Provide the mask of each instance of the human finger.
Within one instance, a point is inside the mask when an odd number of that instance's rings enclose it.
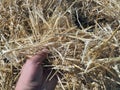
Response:
[[[37,90],[38,86],[41,84],[43,71],[43,67],[41,65],[42,61],[47,58],[48,50],[47,49],[43,49],[43,50],[39,52],[39,53],[27,60],[22,69],[21,74],[17,83],[16,88],[15,90],[27,90],[25,89],[30,90]]]

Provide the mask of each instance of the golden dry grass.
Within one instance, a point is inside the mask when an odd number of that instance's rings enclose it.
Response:
[[[53,65],[48,65],[45,63],[44,67],[49,67],[53,66],[57,73],[61,73],[62,77],[61,79],[58,75],[58,84],[56,90],[120,90],[120,1],[118,0],[0,0],[0,90],[14,90],[15,85],[20,73],[19,73],[21,68],[25,61],[26,56],[35,54],[38,51],[45,46],[47,46],[51,52],[52,56],[48,57],[48,61]]]

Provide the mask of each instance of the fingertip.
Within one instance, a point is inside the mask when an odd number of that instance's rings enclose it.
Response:
[[[38,56],[47,57],[48,54],[50,53],[48,49],[45,48],[43,49],[37,53]]]
[[[44,48],[44,50],[43,48],[41,52],[49,54],[51,52],[46,48]]]
[[[49,53],[49,50],[45,48],[40,51],[34,56],[27,60],[34,62],[38,62],[42,63],[47,57]]]

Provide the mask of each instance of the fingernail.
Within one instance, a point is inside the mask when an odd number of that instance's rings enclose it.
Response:
[[[47,49],[45,48],[41,50],[43,51],[41,52],[49,53],[51,52]]]

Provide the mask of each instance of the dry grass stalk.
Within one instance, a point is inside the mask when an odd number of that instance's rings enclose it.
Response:
[[[119,65],[120,61],[120,30],[119,32],[120,26],[120,0],[44,0],[0,0],[0,90],[8,90],[12,89],[14,90],[17,79],[18,79],[20,70],[25,61],[26,56],[35,54],[38,51],[45,46],[47,46],[51,52],[52,56],[47,59],[53,64],[49,65],[45,64],[44,67],[49,67],[53,66],[56,71],[62,75],[61,79],[58,75],[58,84],[56,90],[116,90],[120,89],[120,69]]]

